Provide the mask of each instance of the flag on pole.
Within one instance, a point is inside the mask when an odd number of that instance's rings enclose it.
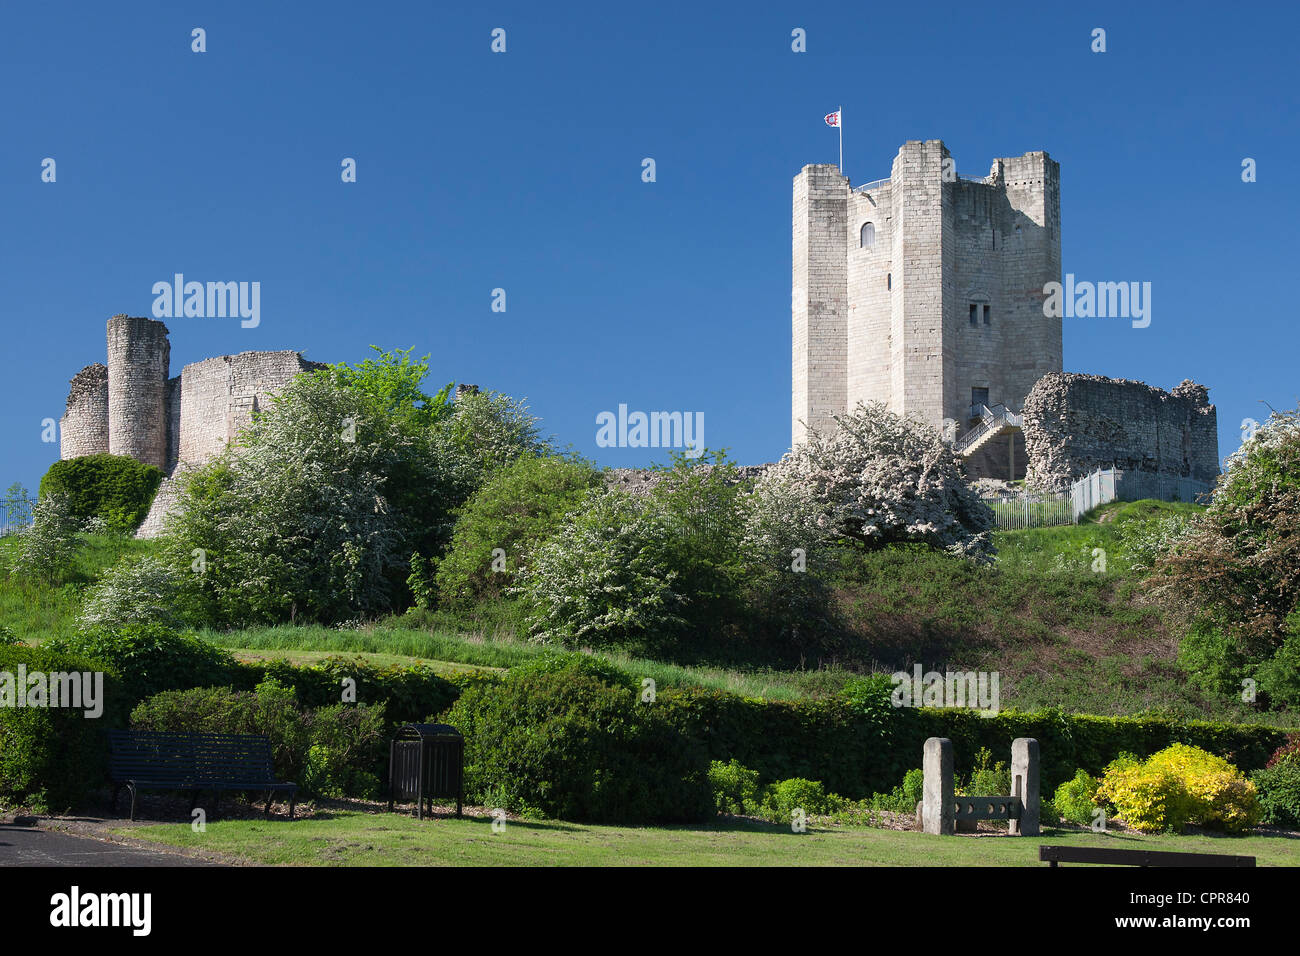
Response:
[[[839,133],[839,145],[840,159],[839,168],[842,175],[843,173],[843,141],[842,106],[834,112],[826,115],[824,119],[827,126],[832,127],[837,129]]]

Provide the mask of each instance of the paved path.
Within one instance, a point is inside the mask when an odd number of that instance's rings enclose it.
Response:
[[[164,866],[210,866],[210,862],[178,854],[137,848],[86,837],[28,827],[0,825],[0,867],[17,866],[86,866],[109,867]]]

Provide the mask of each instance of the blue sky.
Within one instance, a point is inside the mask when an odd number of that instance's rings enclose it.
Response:
[[[1065,368],[1173,386],[1187,376],[1208,385],[1219,412],[1221,455],[1240,444],[1240,420],[1297,404],[1296,228],[1300,211],[1296,6],[1109,4],[817,4],[511,4],[171,3],[7,4],[0,16],[0,211],[0,302],[4,302],[0,488],[17,479],[33,489],[59,449],[41,442],[41,419],[61,416],[71,375],[105,355],[104,322],[113,313],[151,314],[153,283],[181,271],[188,279],[261,282],[261,326],[244,330],[237,319],[170,319],[173,375],[188,361],[250,349],[302,348],[314,360],[360,360],[371,343],[431,353],[434,384],[465,380],[527,398],[549,433],[605,465],[646,464],[662,451],[596,448],[595,415],[625,402],[631,409],[703,411],[706,442],[745,464],[777,459],[790,443],[790,181],[807,162],[836,162],[837,138],[821,117],[843,103],[845,167],[854,184],[886,176],[904,140],[944,138],[962,174],[985,175],[992,158],[1045,148],[1061,165],[1064,270],[1081,278],[1153,282],[1152,325],[1138,330],[1122,320],[1065,320]],[[358,182],[340,182],[342,158],[357,159]],[[1107,30],[1107,53],[1090,52],[1092,28]],[[207,30],[207,53],[191,53],[192,28]],[[1257,160],[1258,182],[1241,182],[1242,158]],[[491,30],[506,29],[507,53],[491,53]],[[43,158],[57,160],[57,183],[41,183]],[[791,52],[793,28],[807,30],[807,53]],[[655,158],[657,182],[641,182],[642,158]],[[492,289],[506,289],[507,312],[491,312]]]

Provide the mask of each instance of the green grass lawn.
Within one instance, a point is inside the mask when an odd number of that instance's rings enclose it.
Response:
[[[501,672],[505,669],[477,665],[458,663],[386,653],[353,652],[348,654],[349,658],[359,657],[378,667],[401,666],[420,664],[439,674],[449,674],[469,672]],[[337,651],[320,650],[266,649],[258,650],[243,648],[230,648],[237,660],[252,661],[283,660],[296,666],[308,666],[338,655]]]
[[[260,655],[295,656],[361,653],[404,663],[437,661],[464,669],[507,669],[546,652],[550,647],[504,634],[486,636],[478,634],[430,633],[381,623],[353,630],[339,630],[313,625],[252,628],[229,632],[204,631],[201,636],[242,656]],[[604,649],[599,653],[638,678],[651,677],[658,686],[697,686],[768,698],[789,699],[827,695],[839,690],[854,672],[835,667],[801,671],[764,668],[741,670],[737,668],[682,665],[647,659],[613,649]]]
[[[210,851],[259,864],[323,865],[700,866],[973,866],[1038,866],[1039,843],[1256,856],[1259,865],[1300,866],[1300,836],[1157,836],[1049,830],[1046,836],[1032,838],[954,836],[946,837],[883,829],[814,827],[799,835],[785,827],[730,819],[707,825],[642,828],[584,825],[552,821],[508,820],[501,832],[494,832],[490,817],[444,818],[420,821],[409,815],[339,810],[316,818],[214,821],[198,834],[186,823],[115,829],[119,834],[180,847]]]

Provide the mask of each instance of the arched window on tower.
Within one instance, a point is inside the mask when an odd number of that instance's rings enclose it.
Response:
[[[868,248],[874,245],[875,237],[875,228],[873,223],[867,222],[861,227],[860,234],[860,248]]]

